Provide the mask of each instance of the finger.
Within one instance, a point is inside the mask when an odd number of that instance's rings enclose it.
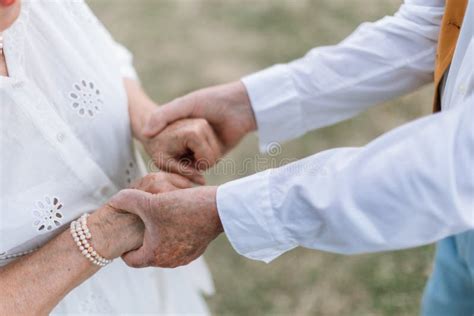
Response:
[[[126,189],[122,190],[111,198],[108,203],[111,206],[116,209],[123,210],[133,214],[137,215],[142,218],[144,211],[149,210],[151,204],[151,200],[153,196],[149,193],[142,191],[134,189]]]
[[[150,193],[155,194],[164,193],[174,191],[180,189],[173,184],[171,183],[154,183],[150,185],[150,186],[146,191]]]
[[[154,252],[150,250],[146,244],[146,239],[145,242],[143,246],[136,250],[130,251],[122,255],[122,258],[127,265],[134,268],[141,268],[146,267],[152,265],[153,261],[153,258],[151,254]]]
[[[184,176],[193,182],[197,184],[204,185],[205,181],[204,177],[200,173],[200,172],[191,166],[189,166],[187,162],[183,160],[178,162],[176,159],[167,159],[166,162],[161,161],[155,165],[162,170],[180,175]]]
[[[221,157],[223,151],[219,142],[212,128],[210,127],[205,131],[206,135],[205,138],[206,140],[208,145],[213,153],[213,156],[212,160],[209,160],[209,164],[207,166],[205,165],[201,165],[200,163],[196,164],[195,168],[199,170],[206,169],[207,169],[211,167],[217,163]]]
[[[130,184],[128,188],[131,189],[139,189],[143,186],[142,181],[143,183],[143,178],[142,178],[135,180]]]
[[[153,112],[144,129],[144,135],[147,137],[152,137],[156,135],[162,131],[167,125],[177,120],[190,117],[192,115],[194,107],[194,103],[191,97],[185,96],[186,97],[179,98],[172,101],[171,102],[161,106]]]
[[[193,187],[193,182],[191,181],[187,178],[177,174],[173,174],[169,173],[170,174],[167,174],[168,179],[171,184],[177,188],[182,189],[190,188]]]
[[[220,156],[221,151],[216,134],[215,134],[213,129],[205,119],[199,119],[199,128],[198,133],[199,137],[194,137],[191,139],[195,142],[190,145],[196,143],[202,145],[202,152],[198,152],[196,148],[196,153],[195,157],[197,161],[195,168],[199,170],[203,170],[207,169],[212,166],[216,163]],[[207,153],[203,152],[206,148],[209,152]],[[200,143],[199,140],[203,140]]]
[[[130,188],[141,190],[152,194],[156,194],[168,192],[177,190],[181,188],[171,181],[170,175],[178,177],[180,176],[173,174],[169,174],[165,172],[153,172],[138,180],[131,184]],[[184,180],[189,182],[192,187],[192,182],[184,178]],[[182,185],[180,181],[179,183]]]
[[[146,255],[142,249],[143,247],[137,250],[128,252],[123,255],[122,254],[122,258],[127,265],[133,268],[140,268],[147,267],[147,261],[144,261],[144,257],[142,256]]]
[[[223,151],[223,147],[220,143],[217,136],[212,128],[210,126],[208,130],[207,128],[206,139],[209,145],[215,154],[216,158],[216,162],[222,155]]]
[[[204,136],[201,138],[195,138],[187,140],[187,147],[193,152],[195,160],[195,164],[194,165],[196,170],[205,170],[214,164],[216,160],[216,156]]]

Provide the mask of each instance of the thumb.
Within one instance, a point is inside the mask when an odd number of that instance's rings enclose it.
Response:
[[[134,268],[141,268],[146,267],[152,265],[153,261],[153,260],[152,256],[151,258],[149,254],[154,252],[149,250],[147,245],[147,241],[145,238],[144,244],[139,248],[135,250],[130,251],[122,255],[122,258],[127,265]]]
[[[153,195],[149,193],[140,190],[132,189],[126,189],[120,191],[109,200],[108,204],[112,207],[116,209],[122,210],[136,215],[142,218],[146,211],[151,208],[151,202]]]
[[[161,132],[165,127],[171,123],[180,119],[188,118],[192,116],[194,105],[193,98],[187,96],[180,98],[173,100],[173,101],[161,106],[153,112],[146,125],[143,132],[146,137],[152,137],[156,135]]]

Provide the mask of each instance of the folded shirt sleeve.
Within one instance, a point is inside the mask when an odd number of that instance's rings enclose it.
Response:
[[[406,0],[395,15],[385,17],[375,23],[363,23],[354,33],[337,45],[314,48],[305,57],[289,63],[277,65],[242,79],[248,91],[257,122],[261,150],[265,151],[271,142],[284,141],[303,135],[307,131],[330,125],[351,117],[373,105],[410,92],[427,83],[432,81],[433,75],[437,40],[444,9],[444,0]]]
[[[220,186],[217,193],[217,203],[220,217],[229,240],[237,252],[249,258],[269,262],[284,252],[297,246],[345,254],[385,251],[419,246],[474,228],[474,116],[474,96],[470,95],[463,103],[450,110],[409,123],[382,136],[362,148],[344,148],[329,150],[277,169],[270,170]]]

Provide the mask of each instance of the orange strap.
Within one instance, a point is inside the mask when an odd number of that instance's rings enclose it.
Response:
[[[442,21],[439,37],[436,58],[436,64],[434,76],[435,90],[434,104],[433,109],[435,112],[441,110],[441,106],[439,88],[440,83],[443,76],[451,63],[465,13],[468,0],[446,0],[445,12]]]

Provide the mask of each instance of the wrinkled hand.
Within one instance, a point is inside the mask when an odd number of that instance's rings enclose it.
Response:
[[[144,232],[145,226],[140,218],[134,214],[112,207],[108,204],[100,208],[93,213],[89,220],[90,228],[94,232],[96,248],[107,258],[115,258],[131,250],[139,248],[143,244]],[[163,193],[192,187],[193,183],[187,179],[179,175],[161,172],[151,173],[135,181],[130,187],[134,189],[141,190],[153,194]]]
[[[160,140],[166,144],[167,148],[160,148],[165,155],[177,158],[176,153],[182,154],[182,151],[171,145],[178,140],[173,133],[167,133],[167,128],[173,128],[174,124],[179,124],[179,128],[183,129],[193,121],[184,121],[180,123],[179,119],[200,118],[208,122],[217,137],[217,142],[210,137],[203,122],[199,122],[202,132],[196,133],[190,137],[185,137],[183,141],[178,141],[177,147],[187,143],[188,154],[198,159],[205,158],[211,163],[207,166],[204,164],[199,167],[204,168],[211,166],[220,156],[236,146],[245,135],[252,131],[256,130],[256,122],[245,86],[240,81],[228,84],[200,90],[177,99],[154,110],[143,131],[145,137],[152,139],[161,133],[166,133],[166,135],[161,136]],[[175,162],[169,163],[162,159],[158,159],[156,163],[159,168],[166,171],[179,172]],[[188,126],[188,130],[193,130],[192,126]],[[198,166],[189,166],[199,170]],[[209,150],[205,148],[208,143]]]
[[[154,195],[142,191],[130,189],[121,191],[110,200],[109,204],[113,207],[138,215],[145,224],[145,233],[142,247],[124,254],[123,259],[131,267],[142,267],[151,266],[171,268],[187,264],[202,255],[210,242],[216,238],[223,230],[218,214],[216,204],[216,187],[199,187]]]
[[[214,165],[221,155],[221,146],[213,130],[206,120],[202,119],[184,119],[175,122],[168,126],[160,133],[150,138],[146,138],[142,140],[145,149],[152,158],[155,165],[160,169],[183,175],[190,179],[194,182],[200,184],[206,183],[200,172]]]

